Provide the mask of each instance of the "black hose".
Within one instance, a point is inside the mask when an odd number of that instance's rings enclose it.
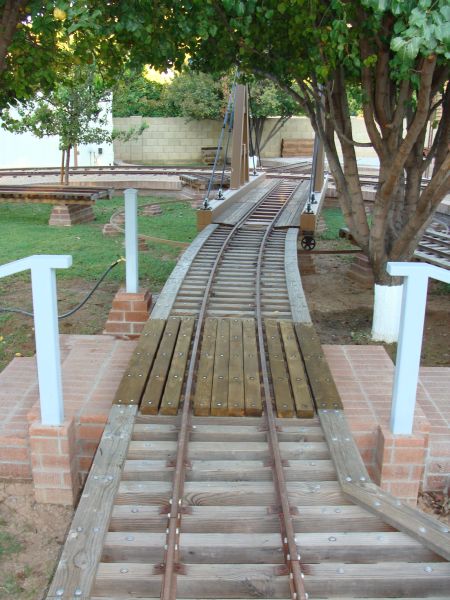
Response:
[[[96,283],[92,289],[81,302],[76,307],[65,313],[58,315],[58,319],[61,320],[67,318],[72,315],[83,307],[92,296],[109,273],[114,267],[125,260],[124,258],[120,258],[110,265],[105,271]],[[0,313],[15,313],[30,317],[34,317],[34,313],[26,311],[21,309],[15,308],[0,308]]]

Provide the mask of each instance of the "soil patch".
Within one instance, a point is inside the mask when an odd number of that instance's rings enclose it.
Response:
[[[349,276],[349,271],[353,257],[349,255],[316,255],[312,253],[316,274],[302,273],[302,282],[313,321],[323,344],[368,344],[372,343],[370,338],[373,306],[373,290],[364,287]],[[448,317],[450,308],[450,295],[447,289],[438,282],[431,281],[429,286],[422,352],[421,366],[450,366],[450,358]],[[389,344],[384,347],[394,361],[396,352],[396,344]],[[319,241],[320,249],[333,248],[333,242]]]
[[[72,509],[58,506],[39,504],[35,502],[31,483],[9,483],[0,481],[0,600],[42,600],[55,568],[73,513]]]

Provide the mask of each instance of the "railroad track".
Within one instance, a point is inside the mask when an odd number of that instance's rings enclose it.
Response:
[[[427,229],[420,241],[414,256],[418,260],[430,263],[443,268],[450,269],[450,236],[448,232],[440,232],[430,228],[431,229]]]
[[[221,229],[209,251],[209,273],[196,316],[173,316],[166,320],[151,319],[146,325],[134,355],[120,385],[47,599],[122,600],[131,598],[145,600],[253,598],[304,600],[318,598],[449,598],[450,579],[450,545],[448,528],[401,503],[372,483],[355,446],[317,336],[307,314],[302,323],[264,318],[262,272],[271,233],[284,204],[281,200],[269,210],[264,198],[254,211],[233,228]],[[216,280],[240,233],[250,227],[263,235],[252,243],[252,261],[256,260],[254,317],[208,317]],[[253,398],[261,402],[260,417],[196,416],[206,396],[209,414],[237,414],[235,405]],[[289,393],[293,402],[315,402],[309,419],[276,417],[284,412]],[[221,396],[228,397],[228,413],[222,413]],[[255,260],[253,244],[260,245]],[[292,193],[283,185],[283,194]]]
[[[242,219],[229,242],[226,252],[217,268],[211,287],[206,313],[209,317],[256,317],[256,279],[259,250],[267,227],[276,217],[295,192],[299,184],[290,182],[282,182],[265,195],[251,214]],[[291,316],[284,266],[284,260],[286,231],[278,230],[271,230],[264,246],[261,262],[261,273],[262,291],[261,306],[263,317],[290,318]],[[195,316],[199,314],[206,284],[218,250],[233,230],[233,227],[219,226],[206,242],[194,260],[177,295],[171,312],[173,316]]]

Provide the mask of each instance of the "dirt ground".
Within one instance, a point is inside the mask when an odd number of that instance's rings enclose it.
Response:
[[[37,504],[34,500],[31,483],[16,483],[0,482],[0,600],[41,600],[54,570],[73,512],[67,508]],[[353,281],[348,275],[352,255],[318,255],[314,258],[316,273],[301,275],[313,319],[323,344],[369,344],[372,307],[372,291]],[[429,291],[422,364],[434,366],[450,365],[448,316],[450,305],[450,295],[437,285],[432,285]],[[61,333],[100,333],[103,328],[111,301],[117,287],[115,283],[106,283],[89,304],[75,316],[61,323]],[[5,342],[10,334],[22,332],[14,348],[9,348],[3,359],[9,361],[17,351],[27,356],[34,353],[34,338],[30,320],[15,316],[1,328]],[[420,508],[446,522],[450,522],[450,500],[442,494],[424,494],[419,501]],[[72,281],[66,285],[61,281],[57,287],[64,306],[73,306],[89,288],[83,281]],[[2,300],[5,305],[25,306],[31,296],[25,286],[19,284],[12,289],[2,289]],[[386,346],[391,356],[395,356],[395,345]],[[327,242],[322,242],[321,249],[327,248]]]
[[[11,600],[40,600],[45,592],[54,569],[72,517],[72,510],[64,507],[39,504],[35,502],[31,483],[16,483],[0,482],[0,598]]]
[[[313,321],[318,331],[322,344],[369,344],[373,306],[373,290],[363,286],[349,277],[349,270],[353,259],[353,255],[317,255],[313,258],[316,274],[302,273],[302,281]],[[450,366],[450,329],[449,325],[450,303],[450,293],[438,282],[431,281],[428,294],[421,364],[425,366]],[[396,344],[384,345],[393,360],[395,358]],[[320,249],[332,248],[332,242],[320,242]]]

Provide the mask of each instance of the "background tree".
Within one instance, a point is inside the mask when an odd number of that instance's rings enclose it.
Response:
[[[248,81],[250,89],[250,107],[252,118],[253,129],[255,134],[257,148],[262,151],[273,137],[278,133],[289,119],[294,115],[302,114],[302,110],[297,102],[293,99],[291,95],[269,80],[259,80],[253,77]],[[269,117],[278,117],[273,123],[268,132],[266,126]]]
[[[118,117],[128,117],[138,115],[144,117],[158,117],[175,116],[169,114],[167,109],[162,99],[165,84],[148,79],[143,73],[142,69],[134,70],[127,69],[124,73],[118,80],[113,90],[113,99],[112,106],[113,116]]]
[[[111,133],[105,128],[107,121],[107,114],[101,104],[109,98],[109,93],[98,75],[94,66],[79,66],[73,68],[69,75],[56,86],[54,90],[45,95],[40,95],[34,99],[17,105],[15,109],[3,113],[4,127],[10,131],[19,133],[30,132],[39,138],[55,135],[59,136],[59,142],[63,155],[63,162],[64,168],[60,178],[67,185],[69,181],[69,171],[71,151],[76,145],[92,143],[101,143],[105,141],[111,141]]]
[[[183,117],[194,120],[212,119],[216,120],[222,117],[226,102],[223,91],[223,83],[220,79],[201,72],[194,72],[186,69],[175,75],[173,81],[164,88],[162,99],[165,105],[167,112],[172,116]]]

